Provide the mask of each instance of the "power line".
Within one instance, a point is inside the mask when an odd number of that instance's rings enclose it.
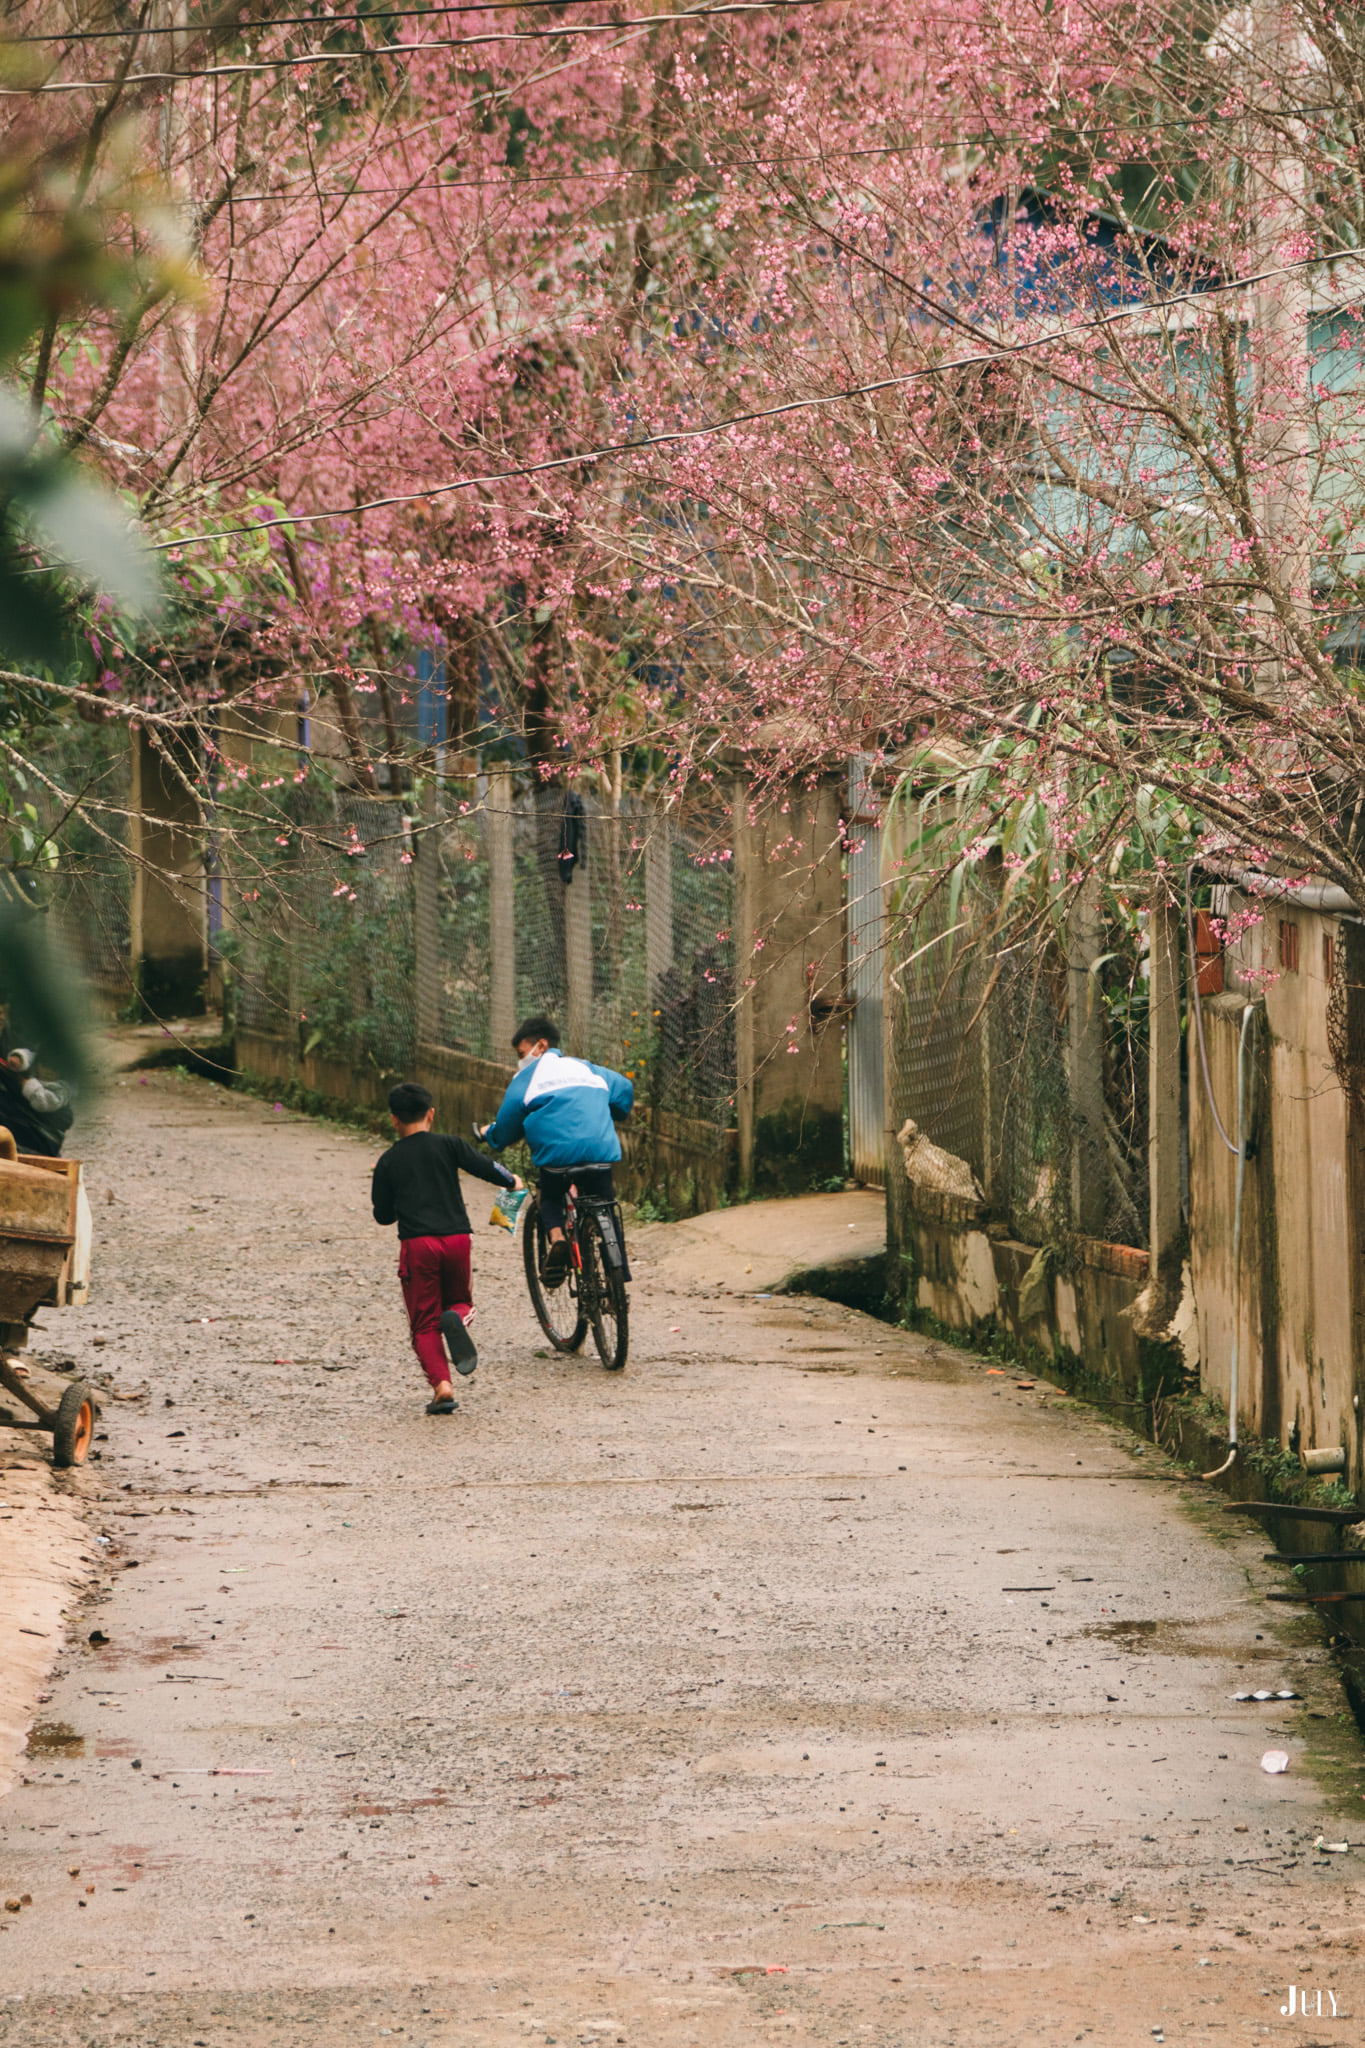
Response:
[[[975,135],[922,134],[905,142],[839,150],[790,153],[772,157],[710,158],[695,166],[674,155],[662,165],[618,163],[612,170],[564,169],[534,173],[519,167],[498,178],[437,180],[431,185],[400,184],[375,186],[297,187],[292,197],[346,199],[356,196],[388,196],[398,192],[494,189],[521,192],[534,185],[569,183],[616,183],[628,178],[657,176],[664,170],[700,179],[717,170],[778,168],[788,165],[834,165],[866,159],[908,156],[923,148],[947,149],[1028,143],[1037,139],[1029,134],[985,130]],[[1235,121],[1261,110],[1251,109],[1243,113],[1190,116],[1161,122],[1158,127],[1199,127],[1216,120]],[[1072,131],[1073,137],[1114,145],[1132,136],[1133,131],[1099,128]],[[231,192],[231,204],[280,202],[292,195],[282,192]],[[1332,110],[1332,102],[1296,109],[1297,114]],[[1150,136],[1151,126],[1141,132]]]
[[[1329,255],[1300,259],[1247,276],[1179,293],[1155,302],[1140,301],[1030,339],[964,355],[905,373],[677,429],[627,442],[606,444],[532,464],[483,473],[409,493],[395,494],[374,500],[204,532],[150,544],[153,552],[171,551],[223,539],[352,518],[369,511],[426,502],[483,485],[512,481],[715,436],[736,428],[885,391],[953,371],[1001,361],[1036,351],[1135,318],[1146,318],[1222,294],[1242,292],[1267,281],[1357,252],[1344,248]]]
[[[418,54],[485,47],[492,44],[534,44],[609,34],[721,16],[771,12],[830,4],[828,0],[718,0],[714,3],[662,14],[627,18],[619,22],[571,23],[549,29],[491,31],[464,38],[438,38],[416,43],[393,43],[335,52],[315,52],[191,69],[129,72],[122,78],[110,77],[48,83],[35,86],[0,88],[0,96],[27,97],[157,83],[172,83],[252,75],[324,65],[363,62],[380,56]]]
[[[328,31],[347,23],[372,24],[396,19],[427,18],[445,14],[493,14],[596,4],[599,0],[463,0],[436,0],[428,7],[396,7],[377,5],[373,10],[286,16],[264,15],[257,19],[229,24],[209,21],[152,29],[143,24],[130,28],[99,31],[84,30],[2,37],[4,46],[62,43],[71,44],[170,34],[190,38],[216,33],[252,34],[283,27],[304,26]],[[829,4],[829,0],[769,0],[770,7],[781,8]]]
[[[615,22],[569,23],[546,29],[490,31],[475,36],[367,46],[359,50],[309,52],[260,61],[164,71],[130,72],[125,76],[0,88],[0,98],[96,90],[147,83],[176,83],[368,60],[374,57],[479,48],[501,43],[533,44],[727,16],[798,11],[832,4],[832,0],[706,0],[708,4]],[[464,6],[439,0],[429,8],[378,8],[372,13],[270,17],[233,27],[235,33],[245,34],[298,25],[328,31],[348,21],[363,24],[452,13],[501,13],[548,6],[593,4],[593,0],[472,0]],[[1158,128],[1182,128],[1268,116],[1296,118],[1304,114],[1339,111],[1339,101],[1284,108],[1241,107],[1155,121]],[[224,31],[218,23],[153,30],[141,27],[127,31],[75,31],[66,36],[27,36],[0,38],[2,44],[67,43],[168,35],[196,38]],[[1035,134],[989,132],[983,137],[937,137],[936,147],[969,146],[983,140],[999,144],[1036,142]],[[1148,128],[1118,131],[1104,124],[1069,131],[1074,138],[1099,139],[1151,132]],[[952,22],[953,15],[935,17]]]
[[[551,30],[491,32],[482,36],[368,46],[360,50],[306,53],[269,60],[190,69],[129,73],[125,77],[53,82],[35,86],[0,87],[0,98],[98,90],[147,83],[176,83],[361,61],[381,56],[404,55],[482,47],[495,43],[537,43],[711,18],[827,5],[832,0],[718,0],[713,4],[610,23],[571,24]],[[1341,112],[1340,101],[1296,105],[1291,109],[1245,104],[1227,111],[1218,108],[1187,116],[1150,116],[1141,125],[1120,127],[1116,120],[1082,127],[1062,127],[1054,145],[1064,151],[1082,142],[1114,146],[1172,129],[1205,128],[1257,118],[1298,119],[1307,114]],[[908,153],[925,145],[941,148],[1038,144],[1037,132],[997,131],[985,126],[979,134],[921,134],[915,141],[839,152],[719,161],[716,168],[753,168],[785,162],[831,162]],[[506,0],[465,9],[441,7],[430,11],[505,11]],[[589,4],[589,0],[511,0],[511,5]],[[622,166],[618,176],[655,175],[650,166]],[[377,194],[408,189],[404,186],[364,188]],[[428,9],[392,10],[394,14],[425,15]],[[314,17],[289,17],[291,21],[327,24]],[[233,195],[245,202],[277,195]],[[459,181],[471,186],[496,181]],[[332,18],[366,20],[369,16]],[[326,196],[351,196],[339,191]]]

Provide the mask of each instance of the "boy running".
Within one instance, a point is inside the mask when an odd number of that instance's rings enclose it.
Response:
[[[472,1318],[470,1228],[459,1177],[461,1169],[502,1188],[521,1188],[521,1179],[459,1138],[433,1132],[435,1110],[432,1094],[418,1083],[402,1082],[391,1091],[387,1101],[399,1138],[377,1162],[372,1179],[372,1208],[377,1224],[397,1224],[400,1243],[399,1276],[410,1325],[412,1344],[434,1391],[425,1413],[444,1416],[457,1410],[447,1357],[462,1376],[474,1372],[478,1354],[467,1327]]]

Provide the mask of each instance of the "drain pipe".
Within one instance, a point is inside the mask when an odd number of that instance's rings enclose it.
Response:
[[[1239,1040],[1237,1079],[1237,1147],[1233,1247],[1233,1321],[1230,1358],[1229,1425],[1229,1452],[1222,1465],[1202,1475],[1206,1480],[1220,1477],[1230,1469],[1238,1455],[1238,1423],[1241,1275],[1241,1245],[1248,1135],[1247,1053],[1255,1007],[1248,1002],[1243,1008]]]
[[[1254,1006],[1247,1002],[1242,1013],[1238,1055],[1237,1084],[1237,1141],[1235,1145],[1222,1124],[1213,1091],[1205,1042],[1199,986],[1199,964],[1195,941],[1191,893],[1191,869],[1186,869],[1184,903],[1190,979],[1198,1053],[1206,1097],[1218,1136],[1237,1159],[1233,1247],[1233,1321],[1230,1362],[1230,1419],[1228,1456],[1220,1466],[1202,1475],[1206,1479],[1217,1479],[1230,1469],[1238,1454],[1238,1416],[1240,1345],[1241,1274],[1240,1254],[1248,1135],[1247,1100],[1247,1056]]]

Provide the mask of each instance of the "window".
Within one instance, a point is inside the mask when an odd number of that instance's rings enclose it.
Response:
[[[1297,972],[1299,967],[1299,928],[1295,920],[1281,920],[1279,924],[1279,962],[1281,969],[1287,973]]]
[[[1330,985],[1335,977],[1335,935],[1330,932],[1324,932],[1322,942],[1323,979]]]
[[[1222,994],[1224,987],[1224,962],[1221,932],[1214,924],[1212,913],[1206,910],[1198,910],[1196,916],[1197,992],[1200,996]]]

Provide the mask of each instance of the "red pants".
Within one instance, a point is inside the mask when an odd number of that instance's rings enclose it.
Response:
[[[471,1238],[467,1235],[411,1238],[401,1242],[398,1272],[409,1320],[413,1347],[433,1387],[450,1380],[450,1369],[440,1329],[441,1314],[452,1307],[467,1318],[471,1308]]]

